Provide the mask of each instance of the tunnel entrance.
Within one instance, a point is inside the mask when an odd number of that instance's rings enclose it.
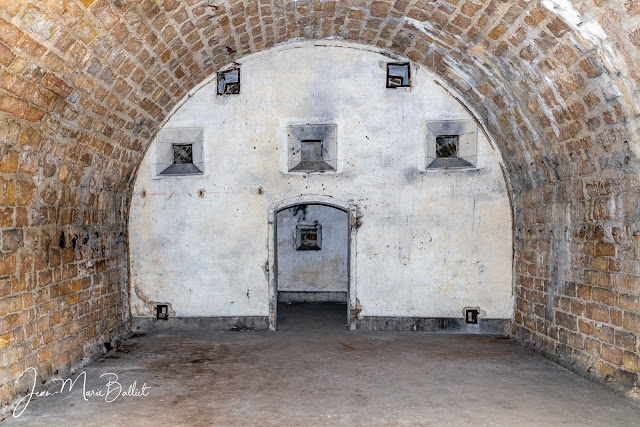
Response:
[[[315,203],[303,203],[284,208],[276,212],[275,230],[276,268],[275,274],[277,303],[279,309],[278,326],[289,330],[295,324],[297,328],[307,325],[311,327],[331,327],[347,325],[347,304],[349,296],[349,216],[347,211],[333,206]]]

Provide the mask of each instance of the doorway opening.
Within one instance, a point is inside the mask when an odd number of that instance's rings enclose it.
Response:
[[[349,318],[348,313],[350,292],[350,219],[349,210],[343,207],[310,201],[309,202],[290,204],[275,210],[275,218],[273,218],[274,280],[273,310],[274,328],[277,319],[277,329],[288,330],[306,328],[340,328],[348,325]]]

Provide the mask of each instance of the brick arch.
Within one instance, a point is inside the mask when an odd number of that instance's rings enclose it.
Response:
[[[435,72],[476,112],[502,151],[511,185],[515,217],[516,329],[518,336],[555,358],[590,370],[600,377],[613,375],[630,385],[640,369],[638,358],[639,308],[633,299],[638,295],[637,241],[640,227],[638,220],[638,124],[640,73],[633,64],[640,63],[640,5],[637,0],[609,2],[599,6],[589,0],[575,8],[564,1],[424,0],[371,1],[265,0],[63,0],[37,1],[0,0],[0,224],[3,228],[0,270],[0,332],[0,352],[12,350],[6,358],[11,377],[0,381],[1,400],[15,394],[13,381],[25,366],[38,366],[42,376],[70,367],[127,326],[126,212],[132,179],[148,144],[171,109],[215,70],[243,56],[295,39],[335,38],[378,47],[405,56]]]

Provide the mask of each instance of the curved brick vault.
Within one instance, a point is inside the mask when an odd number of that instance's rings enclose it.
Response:
[[[13,382],[27,366],[37,366],[42,377],[64,371],[99,350],[100,346],[126,329],[128,302],[126,222],[129,195],[136,169],[153,136],[172,108],[196,85],[220,67],[246,55],[290,40],[331,37],[376,46],[410,58],[438,74],[476,114],[503,153],[515,214],[514,270],[517,299],[514,330],[520,339],[581,372],[631,387],[637,379],[640,325],[638,240],[640,236],[638,165],[640,95],[640,23],[640,0],[590,0],[572,5],[566,1],[436,0],[361,1],[273,0],[0,0],[0,225],[2,229],[0,279],[0,398],[4,403],[22,389]]]

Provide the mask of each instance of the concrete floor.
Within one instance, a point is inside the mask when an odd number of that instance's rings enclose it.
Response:
[[[82,400],[81,380],[71,393],[60,394],[34,399],[19,418],[6,420],[7,425],[52,425],[91,426],[132,425],[147,426],[170,425],[320,425],[329,424],[362,425],[402,424],[417,425],[640,425],[640,409],[628,401],[528,350],[511,340],[493,336],[471,336],[412,333],[367,334],[350,332],[345,329],[346,311],[343,305],[313,305],[307,306],[294,305],[280,308],[280,330],[276,332],[184,332],[136,334],[116,350],[86,367],[87,390],[106,391],[106,379],[99,376],[106,372],[116,373],[124,390],[135,381],[139,392],[145,382],[147,396],[121,396],[108,404],[102,396]]]

